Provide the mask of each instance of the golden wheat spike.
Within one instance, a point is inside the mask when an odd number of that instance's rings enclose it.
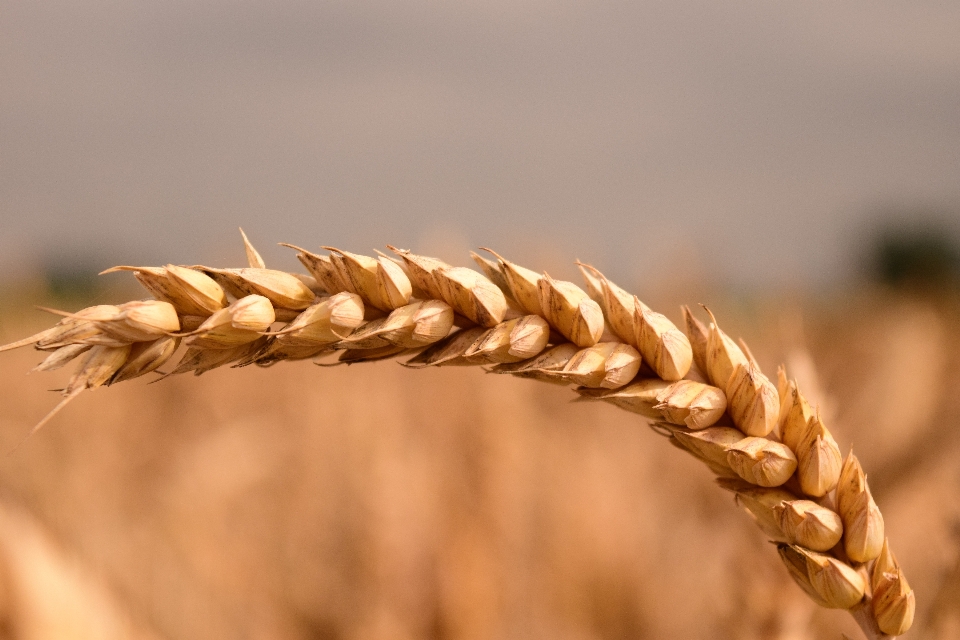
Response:
[[[338,360],[323,367],[408,356],[406,367],[487,365],[487,371],[575,386],[582,399],[602,400],[650,419],[655,430],[706,465],[774,542],[789,574],[819,606],[848,609],[871,640],[905,632],[914,620],[915,596],[884,535],[883,520],[857,458],[851,453],[841,465],[838,444],[794,383],[781,368],[776,386],[763,374],[747,348],[722,332],[712,312],[706,326],[683,306],[685,332],[591,267],[579,262],[588,291],[510,262],[488,249],[496,261],[473,254],[483,273],[390,247],[401,259],[365,256],[330,247],[327,257],[296,248],[311,277],[268,269],[245,234],[243,240],[249,266],[232,270],[201,267],[118,267],[113,270],[131,271],[157,300],[94,306],[65,316],[55,327],[0,349],[33,345],[50,353],[36,370],[53,370],[82,355],[79,368],[63,391],[64,398],[30,433],[36,431],[82,391],[134,378],[159,369],[182,343],[187,349],[169,375],[188,372],[199,374],[221,366],[267,365],[339,352]]]

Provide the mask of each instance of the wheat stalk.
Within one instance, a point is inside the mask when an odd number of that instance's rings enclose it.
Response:
[[[575,386],[582,400],[605,401],[649,419],[652,427],[674,445],[704,462],[775,544],[783,563],[798,585],[821,607],[848,609],[870,640],[904,634],[914,618],[915,598],[885,536],[882,516],[872,497],[863,470],[852,450],[845,460],[828,428],[781,366],[775,385],[760,369],[747,347],[724,334],[710,310],[706,326],[684,306],[684,331],[615,284],[594,267],[578,262],[586,288],[520,266],[487,249],[492,258],[471,254],[483,273],[389,246],[398,258],[362,256],[328,246],[324,256],[291,245],[310,276],[267,269],[259,253],[243,234],[249,267],[222,270],[203,266],[117,267],[107,271],[130,271],[156,299],[91,307],[65,316],[55,327],[5,346],[0,351],[30,345],[49,354],[37,370],[54,370],[80,357],[80,365],[63,390],[63,400],[31,431],[31,435],[82,391],[157,372],[181,346],[187,347],[177,366],[166,374],[201,373],[223,365],[260,365],[339,354],[330,366],[405,356],[408,368],[478,364],[492,372]]]

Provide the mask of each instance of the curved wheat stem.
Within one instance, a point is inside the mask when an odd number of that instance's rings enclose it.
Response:
[[[869,639],[887,638],[906,632],[913,620],[916,599],[885,537],[883,519],[853,451],[843,460],[838,445],[816,411],[781,367],[775,384],[760,369],[746,345],[731,340],[708,309],[706,325],[684,306],[682,329],[615,284],[594,267],[579,263],[585,288],[523,267],[487,249],[492,258],[472,254],[483,273],[389,246],[396,256],[365,256],[330,247],[323,256],[292,245],[309,276],[267,269],[259,253],[243,234],[249,266],[230,270],[201,266],[115,267],[132,273],[156,299],[98,306],[63,315],[58,325],[0,350],[30,345],[50,353],[38,369],[51,371],[80,356],[80,366],[63,391],[64,399],[40,424],[85,390],[119,382],[160,370],[183,345],[186,349],[178,364],[166,374],[201,373],[222,366],[269,366],[279,361],[337,357],[325,366],[403,357],[406,367],[483,366],[487,371],[574,386],[582,400],[607,402],[647,418],[655,431],[708,466],[772,541],[792,578],[819,606],[849,610]]]

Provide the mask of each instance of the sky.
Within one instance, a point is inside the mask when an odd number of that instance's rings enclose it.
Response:
[[[960,3],[923,1],[780,2],[469,0],[456,2],[372,0],[368,2],[175,0],[144,2],[35,0],[4,3],[0,16],[0,282],[50,264],[177,263],[243,263],[237,226],[243,227],[272,267],[294,268],[293,256],[273,244],[282,240],[314,249],[324,244],[366,252],[389,243],[465,262],[454,250],[489,245],[533,269],[560,260],[586,259],[625,281],[665,279],[680,271],[741,286],[773,287],[834,281],[850,274],[859,246],[890,212],[907,219],[934,211],[956,229],[960,221]]]

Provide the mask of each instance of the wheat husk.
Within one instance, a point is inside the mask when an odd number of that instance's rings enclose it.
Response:
[[[538,282],[539,301],[545,318],[558,332],[575,345],[582,347],[589,347],[597,344],[604,330],[604,316],[599,304],[594,301],[581,289],[572,283],[553,279],[545,272]]]
[[[21,444],[42,428],[46,424],[69,403],[83,392],[89,389],[93,389],[107,384],[111,378],[123,365],[131,350],[131,344],[121,346],[104,346],[96,345],[87,350],[80,362],[77,370],[71,377],[61,393],[63,398],[45,417],[40,420],[22,440]]]
[[[180,330],[180,323],[175,308],[168,302],[157,300],[129,301],[118,306],[102,305],[86,309],[74,314],[53,310],[48,311],[73,319],[77,323],[62,323],[62,331],[42,338],[37,341],[38,348],[58,348],[66,344],[79,343],[102,346],[119,347],[136,342],[149,341]],[[56,343],[50,344],[51,339]]]
[[[354,331],[347,337],[339,341],[332,346],[336,349],[378,349],[392,345],[383,335],[388,329],[386,325],[387,321],[387,317],[382,317],[364,323]]]
[[[912,626],[916,606],[915,595],[889,546],[889,541],[885,539],[881,552],[874,565],[871,580],[873,595],[873,610],[879,628],[885,633],[895,636],[903,634]]]
[[[93,318],[100,317],[110,317],[101,315],[101,310],[108,310],[107,314],[117,312],[118,308],[111,305],[100,305],[79,311],[75,316],[62,320],[47,333],[37,334],[35,342],[37,349],[44,350],[57,349],[63,346],[80,343],[93,344],[91,341],[100,336],[101,332]]]
[[[765,437],[775,430],[780,418],[780,398],[777,387],[762,373],[752,357],[747,355],[749,350],[737,344],[719,328],[712,312],[706,309],[711,319],[710,327],[704,327],[692,314],[688,308],[684,306],[683,311],[688,339],[692,353],[692,358],[711,383],[725,392],[729,411],[735,425],[749,435]]]
[[[334,348],[353,349],[375,349],[393,345],[408,349],[424,347],[435,343],[445,338],[453,327],[454,313],[450,306],[439,300],[417,301],[394,310],[388,316],[375,319],[363,324],[352,333],[335,344]]]
[[[839,480],[842,464],[841,454],[838,445],[830,433],[824,426],[819,414],[808,423],[809,431],[795,450],[798,460],[798,479],[805,494],[815,497],[822,497],[835,488]]]
[[[189,333],[195,331],[206,321],[209,316],[187,316],[180,315],[181,333]]]
[[[317,254],[298,246],[287,243],[280,243],[280,246],[288,247],[297,251],[296,257],[312,276],[320,289],[328,295],[334,295],[341,292],[356,293],[350,289],[349,283],[344,282],[329,256]]]
[[[668,420],[662,411],[656,408],[660,403],[659,396],[675,384],[658,378],[648,378],[639,380],[621,388],[611,390],[599,388],[579,387],[575,390],[583,399],[594,400],[602,400],[620,408],[656,420],[665,420],[672,423],[677,424],[674,420]]]
[[[669,439],[669,443],[676,448],[686,453],[691,455],[705,465],[710,472],[714,475],[718,481],[732,481],[743,482],[739,475],[724,461],[719,462],[701,454],[696,447],[692,445],[689,438],[685,437],[691,434],[683,434],[678,437],[678,433],[674,433]],[[657,425],[669,424],[661,422],[653,424]]]
[[[727,454],[729,449],[743,441],[747,437],[741,431],[732,428],[717,426],[695,431],[688,431],[663,422],[655,424],[667,428],[673,439],[674,439],[693,454],[702,459],[721,469],[732,471]]]
[[[425,300],[416,302],[394,310],[384,321],[380,334],[388,343],[407,348],[421,348],[437,342],[448,335],[453,326],[454,311],[448,304],[439,300]]]
[[[716,463],[699,455],[679,442],[679,440],[672,437],[668,439],[668,443],[675,448],[687,454],[691,455],[706,466],[707,469],[715,476],[717,480],[735,480],[740,481],[739,477],[728,465]]]
[[[564,343],[550,348],[532,359],[513,364],[500,364],[489,369],[491,373],[508,374],[521,378],[533,379],[554,384],[565,385],[569,383],[562,374],[564,368],[579,351],[576,345],[569,343]]]
[[[196,377],[214,369],[247,359],[255,354],[267,344],[269,337],[259,336],[254,340],[225,348],[208,348],[197,346],[188,347],[181,358],[177,365],[167,376],[193,372]]]
[[[107,320],[116,316],[120,311],[119,307],[112,305],[97,305],[72,313],[68,313],[50,309],[42,309],[64,317],[55,326],[23,339],[0,346],[0,352],[11,350],[27,346],[33,346],[41,350],[55,350],[68,345],[82,343],[92,345],[97,337],[101,336],[102,332],[96,324],[96,320]]]
[[[667,336],[666,353],[662,353],[664,345],[660,344],[660,333],[669,331],[673,324],[660,314],[652,316],[646,327],[642,327],[637,315],[638,309],[642,312],[651,310],[635,297],[613,283],[594,267],[578,261],[577,264],[584,279],[587,295],[600,306],[604,319],[604,327],[599,342],[616,341],[631,345],[637,349],[657,375],[666,380],[678,380],[684,376],[674,372],[671,363],[676,351],[675,343],[687,342],[685,337]],[[682,368],[683,364],[678,364],[677,368]]]
[[[639,347],[635,311],[638,302],[636,298],[609,280],[597,269],[590,265],[577,262],[588,289],[588,295],[601,306],[604,317],[619,340],[632,346]]]
[[[277,335],[275,342],[281,347],[323,347],[332,345],[350,335],[355,329],[363,324],[364,314],[364,304],[357,294],[342,292],[323,299],[307,308],[301,313]]]
[[[780,410],[777,390],[769,380],[754,363],[748,362],[744,364],[738,364],[725,390],[730,413],[735,425],[749,435],[763,437],[771,433],[776,426]]]
[[[777,510],[782,504],[794,501],[798,498],[792,493],[782,488],[768,488],[750,485],[736,487],[735,494],[737,503],[750,513],[758,527],[773,541],[791,543],[795,542],[788,533],[784,531],[781,517]]]
[[[332,247],[324,246],[330,252],[330,259],[339,277],[340,281],[347,285],[347,290],[360,296],[366,304],[388,312],[408,304],[412,295],[412,287],[411,282],[401,267],[392,261],[382,256],[377,258],[356,254]]]
[[[504,320],[508,307],[505,295],[495,284],[476,271],[460,267],[442,267],[434,270],[433,275],[441,294],[442,299],[450,305],[461,315],[482,327],[492,328]]]
[[[590,388],[616,389],[624,386],[634,379],[638,372],[641,364],[641,357],[638,351],[630,345],[617,342],[604,342],[578,351],[564,367],[560,373],[567,381]]]
[[[604,312],[605,317],[608,315],[605,305],[602,284],[599,277],[600,272],[590,265],[585,264],[579,261],[575,261],[584,281],[584,289],[590,298],[599,304]]]
[[[78,344],[71,344],[60,347],[53,351],[39,364],[30,371],[34,372],[43,372],[56,370],[64,366],[94,346],[89,344],[80,343]]]
[[[300,273],[293,273],[293,275],[311,291],[314,296],[314,300],[330,296],[315,278],[311,275]]]
[[[389,316],[378,318],[365,323],[348,336],[333,345],[336,349],[377,349],[392,345],[399,346],[407,349],[424,347],[438,342],[448,335],[453,325],[454,314],[452,308],[442,301],[418,301],[394,310]]]
[[[739,346],[719,328],[711,311],[705,308],[711,320],[708,330],[707,348],[704,357],[706,369],[705,371],[713,385],[723,389],[727,395],[729,403],[731,396],[730,383],[735,373],[739,367],[747,367],[750,363],[748,359]]]
[[[718,388],[692,380],[681,380],[671,384],[657,395],[657,404],[654,408],[661,412],[667,421],[684,425],[691,429],[703,429],[716,423],[724,415],[727,405],[724,393]]]
[[[185,337],[184,342],[185,346],[205,349],[226,349],[252,342],[260,338],[275,320],[275,311],[268,298],[258,295],[249,295],[238,300],[212,315],[193,332]]]
[[[798,456],[798,478],[805,494],[815,497],[822,497],[835,488],[839,479],[842,463],[842,457],[836,441],[823,423],[819,411],[815,412],[800,391],[795,381],[787,381],[784,369],[780,367],[778,371],[778,386],[782,400],[778,424],[782,439]]]
[[[208,316],[227,305],[227,297],[222,287],[212,277],[193,269],[169,264],[163,267],[144,267],[116,266],[101,273],[104,274],[119,271],[132,271],[135,278],[152,294],[158,299],[171,303],[180,315]]]
[[[94,344],[92,341],[102,336],[102,329],[96,324],[100,320],[106,320],[116,317],[121,311],[118,306],[110,305],[97,305],[79,311],[71,317],[66,318],[58,323],[50,334],[42,337],[35,342],[38,349],[51,349],[73,343],[82,342],[89,344]]]
[[[647,378],[635,381],[622,388],[610,390],[582,387],[575,390],[585,399],[603,400],[621,408],[657,420],[662,420],[696,430],[708,427],[716,423],[725,414],[726,402],[723,392],[712,386],[690,380],[683,380],[675,382],[666,381],[659,378]]]
[[[165,268],[167,277],[177,285],[176,296],[170,300],[183,315],[191,315],[208,316],[225,307],[228,303],[225,292],[214,280],[202,272],[182,266],[167,264]],[[190,311],[191,307],[196,310]]]
[[[451,268],[449,264],[436,258],[415,254],[408,250],[398,248],[391,245],[386,246],[401,258],[405,265],[408,276],[413,285],[421,294],[433,299],[443,299],[443,293],[435,276],[436,271],[440,269]]]
[[[497,286],[508,297],[508,303],[511,299],[509,292],[509,286],[498,261],[491,260],[471,250],[469,254],[480,269],[484,276]],[[513,300],[513,305],[519,307]]]
[[[727,463],[739,476],[750,483],[765,487],[773,487],[780,486],[787,482],[796,470],[797,462],[795,455],[786,445],[760,437],[749,436],[727,448]]]
[[[504,295],[507,307],[504,316],[504,320],[509,320],[521,317],[525,315],[529,315],[511,295],[509,286],[500,265],[499,261],[493,261],[471,251],[470,254],[474,261],[479,267],[484,276],[501,291]]]
[[[658,376],[665,380],[675,381],[683,378],[689,372],[692,362],[692,348],[686,336],[664,315],[653,311],[644,305],[635,296],[634,301],[634,321],[636,332],[635,344],[646,362]]]
[[[781,408],[778,425],[782,440],[793,449],[798,448],[800,442],[808,430],[808,423],[815,417],[815,411],[800,391],[795,381],[788,381],[782,365],[778,370],[778,389],[781,400]]]
[[[415,368],[438,366],[467,366],[476,364],[465,357],[467,351],[487,330],[481,327],[474,327],[469,329],[460,330],[424,350],[404,363],[406,367]]]
[[[684,321],[686,334],[691,347],[693,360],[698,370],[706,376],[708,371],[707,362],[707,355],[709,339],[709,333],[707,329],[692,313],[687,305],[683,305],[681,308]]]
[[[180,344],[180,337],[166,336],[151,342],[134,343],[123,365],[110,379],[109,384],[113,384],[135,378],[155,371],[162,366],[173,356]]]
[[[112,318],[95,321],[97,327],[103,335],[113,339],[120,345],[126,343],[150,341],[180,330],[180,324],[175,307],[168,302],[155,300],[129,302],[118,306],[118,311]]]
[[[837,507],[844,524],[844,549],[851,560],[863,563],[875,559],[880,555],[885,538],[883,518],[870,492],[864,472],[857,458],[851,450],[843,464],[837,489]]]
[[[464,357],[471,362],[483,364],[503,364],[521,362],[534,357],[542,352],[548,344],[550,329],[546,321],[538,315],[529,315],[503,322],[483,333],[464,353]]]
[[[511,262],[501,256],[491,249],[481,248],[496,257],[498,270],[502,275],[506,288],[505,292],[513,299],[524,313],[543,317],[544,313],[541,301],[539,283],[541,276],[536,272]]]
[[[842,519],[835,512],[810,500],[792,500],[783,502],[772,509],[788,542],[816,551],[827,552],[840,542],[843,531]]]
[[[808,550],[798,545],[786,544],[778,544],[778,551],[791,576],[800,587],[819,605],[826,608],[850,609],[862,600],[866,589],[866,584],[862,577],[855,570],[836,559],[825,554]]]
[[[251,295],[259,295],[265,297],[277,308],[297,311],[305,309],[314,302],[315,294],[297,276],[282,271],[260,268],[218,269],[207,267],[197,267],[197,269],[208,275],[227,291],[236,298],[240,298]]]
[[[268,367],[283,361],[295,361],[315,358],[333,350],[330,345],[296,345],[280,342],[279,337],[266,335],[263,340],[252,343],[260,347],[251,352],[247,352],[245,356],[231,362],[231,367],[240,368],[255,364],[262,367]]]
[[[69,396],[82,389],[90,389],[102,386],[107,383],[126,361],[131,351],[131,344],[120,347],[95,346],[88,351],[78,370],[72,377],[62,392],[64,396]]]
[[[336,363],[330,365],[323,363],[315,363],[321,366],[334,366],[344,364],[357,364],[363,362],[372,362],[395,358],[414,351],[405,347],[390,344],[392,345],[370,349],[346,349],[341,352]]]
[[[173,303],[173,299],[178,295],[176,282],[169,278],[165,267],[118,265],[100,272],[99,276],[117,272],[131,272],[137,281],[152,295],[157,299]]]

